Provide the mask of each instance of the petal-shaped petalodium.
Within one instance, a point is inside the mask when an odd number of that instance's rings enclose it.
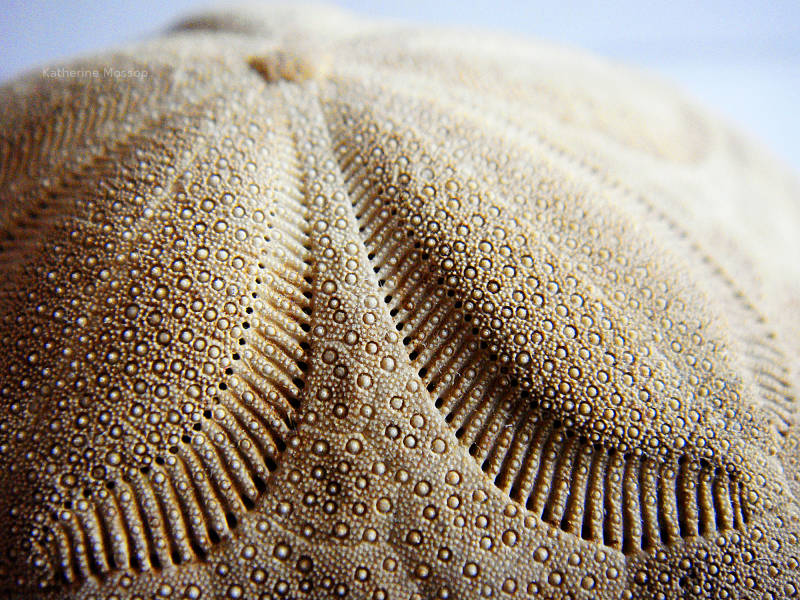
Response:
[[[258,16],[210,16],[189,21],[162,39],[21,78],[0,89],[0,473],[0,587],[14,597],[57,598],[157,597],[174,598],[629,598],[790,597],[798,593],[798,272],[800,207],[797,183],[761,153],[662,85],[581,54],[549,46],[364,23],[336,13],[278,9]]]

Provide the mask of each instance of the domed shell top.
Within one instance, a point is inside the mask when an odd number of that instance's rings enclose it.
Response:
[[[373,23],[317,7],[205,16],[186,21],[163,37],[30,74],[0,88],[0,468],[0,590],[14,598],[623,598],[781,598],[797,596],[800,479],[797,395],[800,366],[800,188],[794,178],[750,143],[658,81],[572,50],[500,37]]]

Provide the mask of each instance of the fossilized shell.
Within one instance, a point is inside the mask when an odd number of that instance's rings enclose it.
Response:
[[[69,70],[36,72],[0,88],[0,265],[0,399],[0,582],[9,597],[60,598],[680,598],[783,598],[798,593],[798,273],[800,210],[797,182],[753,146],[658,82],[571,50],[507,39],[373,24],[321,9],[267,9],[259,15],[213,16],[188,21],[167,36],[70,64]]]

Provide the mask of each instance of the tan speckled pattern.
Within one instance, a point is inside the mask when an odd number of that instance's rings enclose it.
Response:
[[[199,17],[161,38],[70,64],[99,74],[66,77],[35,73],[0,87],[0,566],[0,597],[53,599],[202,598],[538,599],[787,598],[800,594],[800,441],[797,402],[800,362],[800,189],[795,179],[751,144],[659,82],[571,50],[493,37],[370,23],[333,10],[274,8],[253,15]],[[133,76],[104,76],[106,66]]]

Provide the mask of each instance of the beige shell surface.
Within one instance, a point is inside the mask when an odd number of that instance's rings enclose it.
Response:
[[[73,63],[75,74],[35,73],[0,87],[0,554],[0,596],[12,598],[281,598],[468,599],[788,598],[800,595],[800,459],[797,399],[800,368],[800,188],[794,178],[752,145],[657,81],[573,51],[541,44],[367,22],[331,9],[284,9],[193,19],[164,37]]]

